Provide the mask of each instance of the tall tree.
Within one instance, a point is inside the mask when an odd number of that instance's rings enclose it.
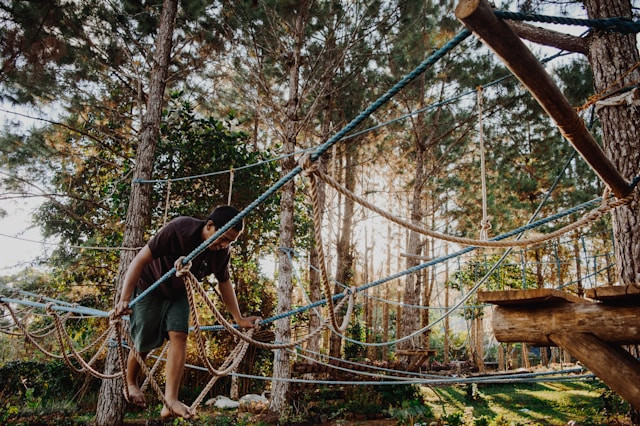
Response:
[[[150,222],[151,215],[150,202],[150,187],[136,182],[140,179],[150,179],[152,170],[157,140],[160,132],[161,115],[165,99],[164,95],[170,60],[175,21],[179,0],[164,0],[160,18],[153,65],[150,78],[149,91],[139,143],[138,144],[132,184],[126,219],[123,246],[129,248],[142,247],[145,243],[144,233]],[[95,422],[99,425],[121,424],[124,412],[124,398],[122,392],[122,383],[118,380],[103,380],[99,395]],[[123,250],[121,254],[114,303],[119,299],[127,268],[135,256],[135,251]],[[111,347],[108,352],[105,367],[105,374],[111,374],[119,368],[117,348]]]

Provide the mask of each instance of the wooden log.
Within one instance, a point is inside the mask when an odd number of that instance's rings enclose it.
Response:
[[[636,410],[640,410],[640,362],[620,347],[606,343],[591,333],[562,333],[550,335],[550,339],[556,344],[564,348],[607,384],[613,390],[630,403]]]
[[[477,291],[478,301],[482,303],[489,303],[497,305],[531,305],[539,303],[544,303],[548,304],[556,302],[591,303],[591,301],[577,296],[571,293],[564,291],[548,288],[539,288],[535,289],[517,290],[516,289],[493,291]]]
[[[553,346],[554,342],[549,339],[548,334],[575,333],[592,333],[604,341],[619,344],[633,344],[640,343],[640,306],[613,306],[596,303],[561,303],[552,305],[522,306],[497,306],[493,312],[492,326],[496,339],[501,342],[526,342],[536,346]]]
[[[566,98],[536,58],[515,33],[505,22],[497,18],[486,0],[461,0],[455,10],[456,17],[500,57],[505,64],[532,94],[547,113],[556,123],[563,136],[569,141],[619,199],[631,193],[630,185],[604,153]]]

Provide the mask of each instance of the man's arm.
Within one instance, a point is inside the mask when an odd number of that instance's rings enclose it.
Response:
[[[147,244],[142,249],[134,258],[130,264],[125,275],[123,286],[119,299],[115,306],[114,314],[117,316],[130,313],[129,304],[135,288],[140,278],[141,272],[145,265],[153,261],[153,255]]]
[[[233,317],[235,322],[241,327],[246,328],[254,328],[257,321],[261,319],[260,317],[256,316],[243,317],[240,311],[235,291],[230,280],[219,283],[219,286],[221,297],[227,308]]]

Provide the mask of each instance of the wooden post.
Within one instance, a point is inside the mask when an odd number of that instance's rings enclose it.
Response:
[[[590,333],[563,333],[550,335],[550,340],[569,351],[573,356],[579,360],[590,370],[599,377],[613,390],[625,399],[636,409],[640,409],[640,362],[620,347],[608,344]],[[634,382],[637,386],[628,386]]]
[[[554,306],[550,304],[540,304],[536,306],[497,306],[493,314],[492,325],[497,341],[515,343],[525,341],[535,346],[547,346],[554,345],[547,335],[569,332],[582,333],[592,333],[605,341],[620,344],[628,344],[640,341],[640,325],[638,321],[640,317],[640,306],[609,306],[593,303],[567,303]]]
[[[566,98],[539,62],[521,40],[505,22],[497,18],[486,0],[461,0],[455,10],[456,17],[500,57],[505,64],[532,94],[547,113],[556,123],[563,136],[569,141],[618,198],[626,197],[631,191],[630,185],[604,153]]]

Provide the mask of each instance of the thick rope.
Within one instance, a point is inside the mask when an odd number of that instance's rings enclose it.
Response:
[[[168,217],[169,206],[170,202],[171,186],[171,180],[167,180],[167,190],[165,202],[164,216],[163,221],[163,226],[166,225]]]
[[[177,270],[176,275],[182,278],[185,283],[185,288],[190,308],[190,312],[194,322],[194,333],[199,355],[210,374],[217,376],[225,376],[232,372],[242,359],[249,344],[244,341],[240,341],[238,345],[234,348],[228,358],[234,361],[229,363],[231,367],[223,368],[222,370],[218,370],[210,363],[205,346],[205,342],[200,329],[200,322],[195,300],[194,289],[194,284],[191,277],[195,278],[190,272],[191,262],[185,265],[182,264],[181,259],[178,259],[175,263]],[[247,332],[248,337],[252,337],[254,330],[252,329]],[[196,285],[199,285],[196,279]]]
[[[231,203],[233,190],[234,176],[234,170],[232,166],[229,172],[230,173],[229,180],[228,199],[227,204],[229,205],[233,204]]]
[[[197,292],[214,315],[217,321],[228,331],[236,337],[258,347],[265,349],[284,349],[293,347],[314,338],[328,326],[328,319],[323,322],[317,329],[297,341],[289,343],[268,343],[255,340],[238,330],[224,318],[198,281],[190,271],[182,277],[185,283],[185,287],[189,286]],[[349,304],[353,305],[355,292],[352,292],[348,298],[344,298],[335,308],[337,310],[341,308],[342,304],[348,300]],[[352,308],[347,311],[352,311]]]
[[[324,251],[324,246],[322,238],[322,222],[321,218],[322,212],[318,197],[317,179],[314,171],[318,169],[318,163],[312,162],[309,154],[305,154],[299,158],[299,163],[303,171],[303,176],[308,176],[310,179],[310,196],[313,208],[313,216],[315,243],[318,259],[318,264],[320,273],[322,289],[326,300],[332,327],[336,330],[344,331],[338,324],[334,304],[332,298],[332,292],[329,281],[326,266]]]
[[[524,13],[500,10],[493,13],[503,19],[529,21],[557,24],[584,26],[590,27],[602,31],[616,32],[630,34],[634,34],[640,32],[640,22],[632,20],[628,18],[620,17],[593,19],[585,19]]]
[[[404,77],[338,132],[317,148],[312,155],[311,160],[315,161],[333,145],[343,138],[369,117],[405,87],[463,41],[472,34],[469,30],[464,29],[422,62],[412,71]],[[184,263],[190,261],[202,252],[216,239],[225,233],[246,216],[301,172],[301,168],[297,166],[280,179],[233,218],[184,258]],[[154,283],[130,302],[130,307],[136,304],[139,300],[147,295],[176,272],[175,267],[168,271]]]
[[[483,121],[482,98],[482,93],[483,89],[482,86],[478,86],[477,91],[477,102],[479,127],[478,132],[481,169],[481,180],[482,202],[482,218],[480,228],[479,239],[483,241],[488,240],[488,232],[491,227],[491,224],[488,218],[487,209],[487,196],[486,179],[485,154],[483,136]]]
[[[149,383],[149,377],[154,377],[156,372],[160,365],[162,360],[165,356],[168,350],[170,343],[168,340],[164,345],[160,353],[156,358],[156,360],[153,365],[150,371],[150,376],[145,378],[142,385],[140,386],[141,392],[145,390]]]
[[[92,365],[97,359],[99,352],[95,354],[93,358],[88,363],[83,359],[81,355],[73,346],[73,342],[68,333],[67,334],[58,314],[50,308],[49,313],[53,317],[56,324],[57,335],[62,351],[64,359],[68,366],[78,373],[87,373],[95,377],[102,379],[111,379],[119,377],[122,373],[118,372],[113,374],[104,374],[93,368]],[[77,360],[81,367],[80,369],[76,367],[71,360],[70,355]],[[69,355],[65,350],[65,343],[68,347],[70,352]]]
[[[345,196],[364,207],[377,213],[389,220],[399,225],[427,236],[441,240],[460,244],[468,246],[483,247],[497,247],[501,248],[510,247],[520,247],[538,244],[553,239],[582,227],[596,220],[609,211],[620,206],[628,204],[635,197],[633,192],[621,199],[613,199],[607,196],[603,200],[599,208],[588,213],[578,220],[557,230],[541,236],[520,240],[491,240],[485,241],[469,238],[453,236],[424,228],[394,216],[382,209],[355,194],[344,187],[331,177],[317,168],[313,172],[326,183]]]

